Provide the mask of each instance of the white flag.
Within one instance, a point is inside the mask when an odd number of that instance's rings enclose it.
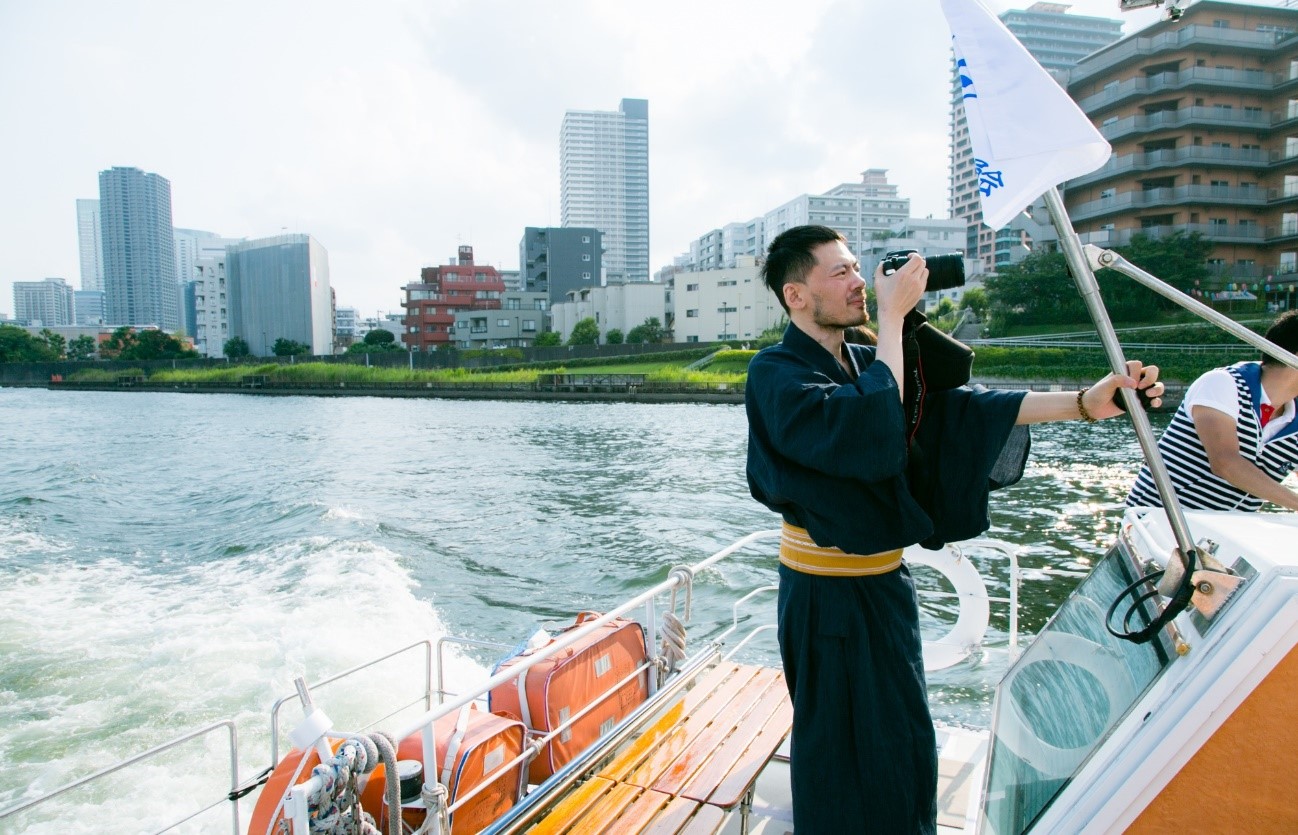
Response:
[[[1111,147],[1081,110],[993,13],[978,0],[940,0],[951,30],[973,154],[982,197],[983,223],[994,229],[1001,228],[1049,188],[1099,168],[1111,155]]]

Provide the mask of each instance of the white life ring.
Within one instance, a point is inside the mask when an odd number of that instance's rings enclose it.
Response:
[[[903,550],[903,558],[909,565],[923,565],[940,572],[954,588],[959,600],[959,611],[957,619],[950,631],[937,640],[923,642],[924,671],[930,672],[950,667],[967,657],[980,646],[988,628],[990,612],[989,597],[985,583],[974,566],[955,546],[947,545],[939,550],[929,550],[913,545]]]
[[[998,688],[998,701],[1003,703],[1005,712],[996,723],[996,737],[1013,753],[1048,779],[1061,779],[1070,776],[1092,748],[1092,741],[1074,748],[1061,748],[1043,740],[1014,696],[1013,685],[1016,678],[1034,664],[1047,661],[1074,666],[1086,671],[1103,689],[1107,703],[1101,727],[1105,733],[1129,707],[1135,694],[1135,686],[1121,656],[1114,650],[1076,634],[1048,631],[1037,638],[1019,662],[1011,669]],[[1068,722],[1070,718],[1060,717],[1061,721]]]

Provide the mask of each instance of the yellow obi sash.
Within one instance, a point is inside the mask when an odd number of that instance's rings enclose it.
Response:
[[[809,574],[824,576],[865,576],[883,574],[896,570],[901,564],[902,553],[900,549],[869,555],[848,554],[836,547],[823,547],[816,544],[805,529],[789,524],[786,520],[782,526],[779,558],[781,563],[793,570]]]

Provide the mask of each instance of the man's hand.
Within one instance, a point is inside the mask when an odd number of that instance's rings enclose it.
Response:
[[[924,293],[929,273],[923,258],[916,253],[911,253],[906,263],[890,275],[883,275],[882,264],[877,266],[874,275],[874,289],[879,318],[881,327],[885,322],[898,322],[911,310],[915,307]]]
[[[1157,408],[1161,406],[1164,386],[1158,379],[1159,370],[1157,366],[1144,366],[1139,360],[1128,360],[1127,365],[1127,375],[1108,374],[1089,389],[1082,397],[1082,404],[1091,417],[1100,420],[1116,416],[1126,411],[1117,402],[1119,388],[1135,389],[1142,394],[1142,400],[1146,400],[1150,408]]]

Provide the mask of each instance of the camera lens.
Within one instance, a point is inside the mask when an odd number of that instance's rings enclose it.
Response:
[[[965,278],[962,255],[956,253],[944,255],[930,256],[926,258],[926,264],[929,271],[929,276],[926,287],[927,291],[938,291],[964,286]]]

